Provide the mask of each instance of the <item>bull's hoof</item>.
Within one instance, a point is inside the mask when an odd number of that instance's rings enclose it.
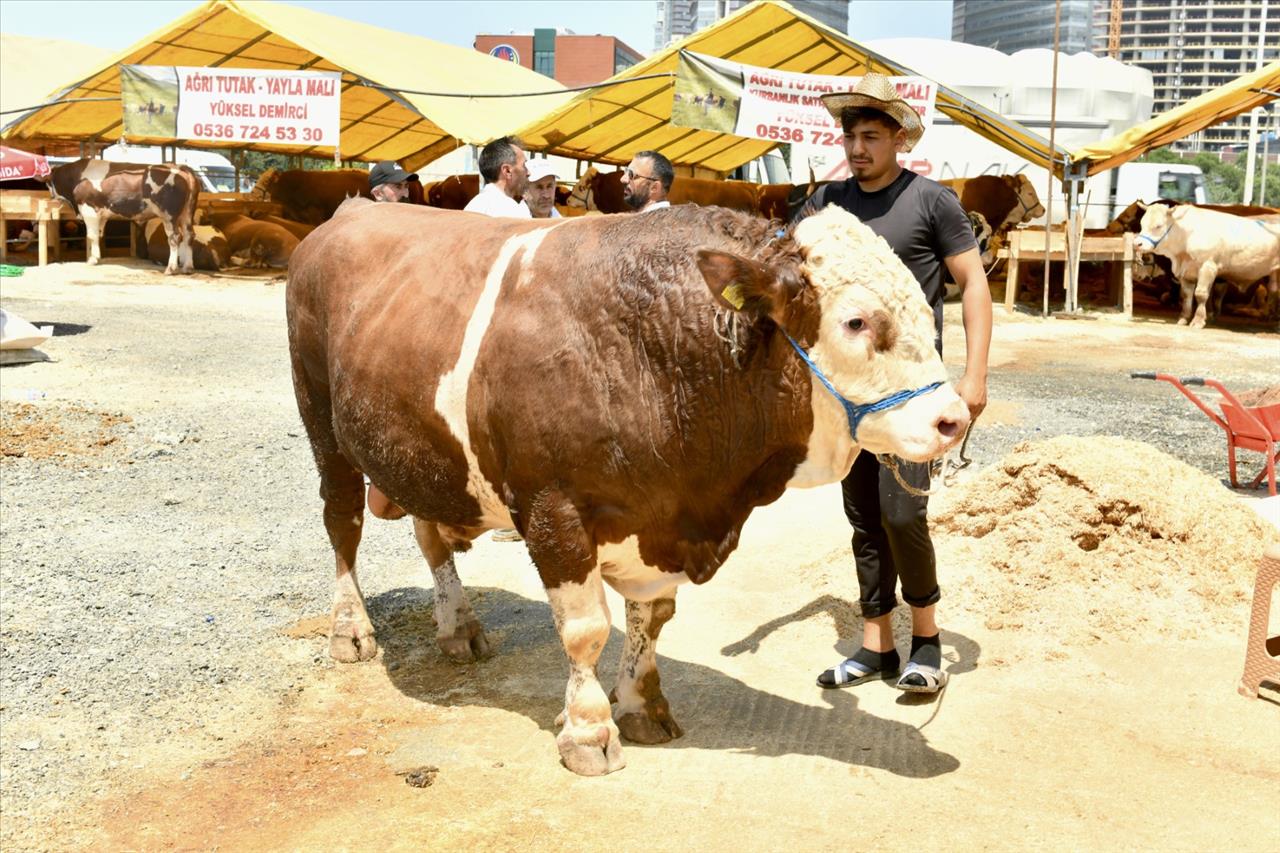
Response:
[[[622,769],[625,765],[625,759],[622,753],[618,731],[612,721],[598,724],[589,724],[576,728],[566,727],[557,737],[557,745],[564,765],[573,772],[585,776],[599,776]]]
[[[1186,317],[1180,317],[1177,322],[1177,325],[1188,325],[1189,321]]]
[[[86,261],[87,265],[98,265],[100,261],[98,258],[88,257]]]
[[[453,635],[437,635],[437,643],[443,654],[455,663],[469,663],[489,657],[491,650],[481,624],[478,620],[472,619],[458,626]]]
[[[1206,319],[1199,317],[1197,317],[1192,319],[1189,325],[1191,329],[1200,329],[1204,328],[1206,324]]]
[[[371,660],[377,655],[377,644],[375,636],[371,628],[362,630],[352,623],[348,623],[344,626],[335,624],[330,637],[329,653],[332,658],[342,663],[352,663]]]
[[[666,743],[683,735],[682,729],[670,715],[663,702],[662,709],[648,708],[642,712],[634,712],[615,715],[615,722],[622,737],[631,742],[643,744],[659,744]]]

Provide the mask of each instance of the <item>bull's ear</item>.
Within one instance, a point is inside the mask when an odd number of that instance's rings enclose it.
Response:
[[[697,258],[698,266],[715,299],[724,306],[756,318],[767,316],[782,324],[786,306],[796,294],[800,283],[794,276],[782,274],[775,268],[734,254],[709,250],[699,250]]]

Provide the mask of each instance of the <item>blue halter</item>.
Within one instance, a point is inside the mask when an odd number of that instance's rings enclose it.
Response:
[[[944,383],[937,382],[912,390],[899,391],[873,403],[863,404],[854,404],[844,398],[824,375],[807,353],[790,335],[786,335],[787,339],[815,376],[842,405],[847,415],[851,436],[856,443],[856,432],[861,420],[867,415],[893,408],[913,398],[934,391]]]
[[[1168,236],[1172,229],[1174,223],[1171,222],[1162,236],[1157,240],[1144,233],[1139,233],[1137,237],[1138,240],[1144,240],[1151,244],[1151,249],[1152,251]]]

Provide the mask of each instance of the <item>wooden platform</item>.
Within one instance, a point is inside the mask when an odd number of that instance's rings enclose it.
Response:
[[[60,221],[64,218],[75,219],[76,215],[69,205],[53,199],[46,190],[0,190],[0,263],[7,261],[8,247],[6,220],[13,219],[33,221],[38,239],[38,262],[41,267],[48,263],[51,242],[55,261],[61,259]]]
[[[1133,317],[1132,265],[1134,256],[1133,235],[1123,234],[1118,236],[1084,236],[1080,253],[1081,262],[1103,262],[1109,266],[1112,302],[1123,310],[1126,317]],[[1048,246],[1044,230],[1022,229],[1010,232],[1008,246],[999,250],[998,256],[1008,259],[1005,298],[1006,309],[1012,310],[1016,297],[1023,262],[1044,261],[1047,254],[1050,261],[1066,262],[1067,258],[1064,231],[1048,232]]]

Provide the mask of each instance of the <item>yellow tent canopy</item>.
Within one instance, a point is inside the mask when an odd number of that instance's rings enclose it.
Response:
[[[78,79],[95,70],[112,55],[110,50],[70,41],[0,34],[0,111],[16,110],[44,102],[50,92],[66,84],[68,78]],[[0,117],[0,124],[18,117],[14,114]]]
[[[1280,87],[1280,61],[1276,61],[1253,73],[1244,75],[1109,139],[1082,148],[1072,153],[1073,162],[1087,161],[1087,174],[1091,175],[1118,166],[1143,154],[1274,100]]]
[[[671,125],[670,121],[678,54],[681,49],[752,65],[785,71],[829,75],[860,75],[872,71],[896,76],[915,75],[913,70],[871,51],[778,0],[759,0],[609,79],[610,86],[586,91],[516,132],[533,150],[610,164],[626,164],[635,150],[659,150],[677,165],[694,174],[722,174],[769,151],[778,143]],[[1048,168],[1051,150],[1046,139],[939,84],[936,104],[940,111],[984,137],[1038,165]],[[1060,175],[1067,151],[1057,146],[1054,170]]]
[[[66,150],[90,140],[117,142],[122,131],[118,64],[130,64],[342,71],[340,151],[342,158],[367,161],[393,159],[412,170],[463,144],[481,144],[524,124],[569,100],[560,83],[515,64],[474,51],[282,4],[244,0],[211,0],[121,53],[62,83],[47,100],[101,99],[60,104],[26,114],[2,116],[0,135],[6,142]],[[171,144],[202,148],[242,148],[321,157],[334,155],[333,149],[310,146],[203,142],[129,137],[130,143]],[[533,97],[497,98],[494,94],[547,93]],[[412,94],[406,88],[443,94]]]

